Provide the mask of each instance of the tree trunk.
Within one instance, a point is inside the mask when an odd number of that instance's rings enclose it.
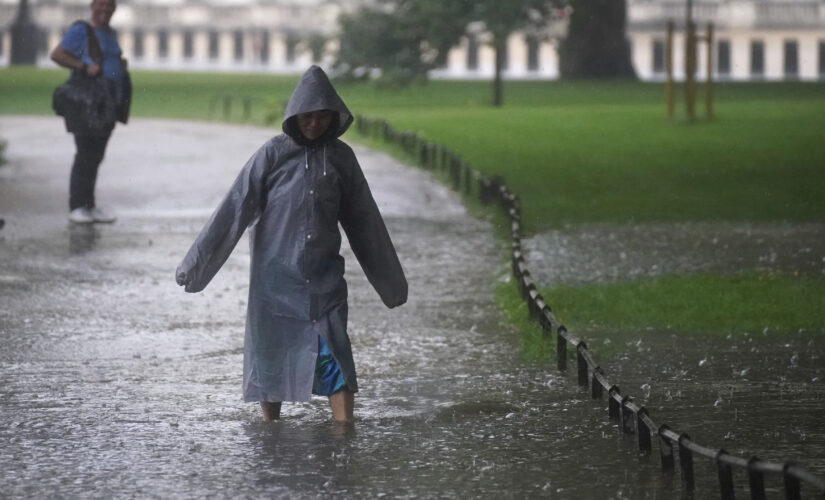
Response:
[[[494,107],[499,107],[503,105],[503,94],[501,74],[502,70],[506,39],[505,37],[503,42],[501,37],[496,37],[494,41],[495,61],[495,73],[493,83],[493,101],[492,103]]]

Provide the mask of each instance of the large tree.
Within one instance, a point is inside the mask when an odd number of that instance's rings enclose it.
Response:
[[[626,37],[626,0],[567,0],[572,9],[567,36],[562,42],[560,48],[560,74],[564,78],[635,77],[635,72],[631,62],[629,44]]]
[[[340,34],[341,46],[335,66],[337,74],[365,78],[378,69],[382,80],[397,83],[408,83],[417,79],[426,79],[427,73],[446,64],[448,52],[467,34],[482,35],[495,52],[495,75],[493,81],[492,103],[498,107],[503,101],[501,76],[505,59],[507,41],[511,34],[520,31],[541,33],[561,6],[568,6],[563,12],[572,12],[567,39],[561,43],[561,72],[563,77],[635,76],[630,61],[629,46],[625,37],[626,0],[375,0],[374,2],[340,18]]]
[[[508,1],[494,0],[475,0],[470,15],[471,20],[482,23],[486,32],[490,34],[490,43],[495,53],[495,67],[493,85],[493,106],[502,106],[503,100],[501,74],[507,48],[507,42],[510,35],[514,32],[532,28],[537,29],[543,27],[549,22],[553,4],[552,0],[512,0]]]
[[[426,78],[427,72],[444,65],[450,49],[459,43],[470,24],[480,29],[495,52],[495,76],[493,82],[493,105],[501,105],[503,100],[501,76],[508,37],[513,33],[532,26],[543,27],[549,20],[552,5],[559,0],[379,0],[372,4],[340,17],[341,47],[335,66],[338,73],[356,77],[366,76],[370,69],[378,68],[384,80],[405,83],[413,80]]]
[[[340,16],[339,20],[340,36],[340,50],[334,66],[338,75],[354,78],[366,78],[378,70],[382,81],[404,84],[426,78],[429,71],[445,65],[449,49],[459,42],[467,22],[466,13],[471,2],[464,0],[444,2],[432,0],[377,0],[376,2]]]

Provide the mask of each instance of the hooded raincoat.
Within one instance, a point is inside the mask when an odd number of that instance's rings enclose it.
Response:
[[[283,124],[284,133],[269,140],[251,157],[177,269],[177,279],[189,293],[203,290],[226,260],[244,231],[250,227],[251,273],[244,345],[243,395],[245,401],[308,401],[311,395],[320,336],[329,347],[350,391],[358,391],[356,375],[347,328],[347,287],[344,277],[344,259],[340,254],[341,236],[338,223],[344,228],[351,247],[367,277],[387,307],[402,305],[407,300],[407,282],[389,235],[352,148],[339,139],[354,119],[320,67],[313,66],[303,75],[286,106]],[[297,128],[297,114],[321,110],[332,110],[334,117],[327,134],[309,144]]]

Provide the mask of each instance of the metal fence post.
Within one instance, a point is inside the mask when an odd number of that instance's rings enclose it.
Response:
[[[231,95],[224,95],[223,100],[223,110],[224,120],[229,120],[231,113],[232,98]]]
[[[461,166],[464,183],[463,189],[466,195],[470,195],[472,192],[472,179],[471,170],[465,162],[461,160]]]
[[[618,420],[620,411],[619,404],[616,400],[614,394],[620,396],[620,389],[618,385],[612,385],[608,391],[608,414],[609,418]]]
[[[252,101],[251,97],[247,96],[243,98],[243,118],[246,122],[250,119],[251,115]]]
[[[557,350],[556,354],[557,360],[557,369],[561,371],[566,370],[567,364],[567,341],[564,335],[566,333],[566,329],[562,326],[557,329]]]
[[[593,373],[591,391],[591,395],[592,399],[601,399],[603,392],[603,387],[601,383],[597,378],[597,374],[603,374],[603,370],[599,367],[595,367]]]
[[[682,473],[682,479],[687,492],[693,492],[695,486],[693,466],[693,453],[684,443],[685,440],[690,440],[689,436],[685,433],[680,435],[678,442],[680,466]]]
[[[721,456],[728,454],[724,449],[720,449],[717,453],[715,459],[716,462],[721,496],[722,500],[735,500],[735,493],[731,465],[726,463],[721,460]]]
[[[586,360],[582,354],[582,350],[586,350],[587,346],[584,341],[580,341],[577,347],[577,360],[578,382],[580,386],[588,386],[588,368]]]
[[[621,415],[620,421],[623,432],[627,434],[632,434],[635,430],[633,426],[634,421],[631,417],[632,411],[627,405],[633,400],[628,394],[622,398],[620,415]]]
[[[786,500],[801,500],[801,491],[799,479],[790,473],[788,469],[793,465],[789,462],[784,464],[783,469],[783,475],[785,490],[785,496]]]
[[[528,302],[528,307],[529,317],[533,320],[538,320],[540,313],[542,309],[540,302],[543,304],[543,298],[535,289],[530,291],[529,295],[530,299]]]
[[[637,420],[638,438],[639,450],[645,455],[649,455],[652,449],[651,434],[652,430],[648,425],[644,417],[646,417],[648,413],[645,407],[640,407],[637,413]]]
[[[748,474],[751,497],[752,500],[766,500],[763,474],[757,467],[759,460],[757,457],[751,457],[748,461]]]
[[[669,430],[669,427],[665,424],[663,424],[659,427],[658,432],[660,439],[660,451],[662,468],[666,471],[673,471],[675,464],[675,460],[672,442],[664,435],[664,431]]]

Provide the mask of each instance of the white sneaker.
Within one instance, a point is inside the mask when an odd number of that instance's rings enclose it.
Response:
[[[116,221],[116,217],[104,210],[96,207],[91,209],[91,215],[93,218],[93,222],[100,223],[112,223]]]
[[[95,219],[90,209],[84,207],[80,207],[75,209],[70,212],[69,217],[70,222],[78,224],[89,224],[95,222]]]

